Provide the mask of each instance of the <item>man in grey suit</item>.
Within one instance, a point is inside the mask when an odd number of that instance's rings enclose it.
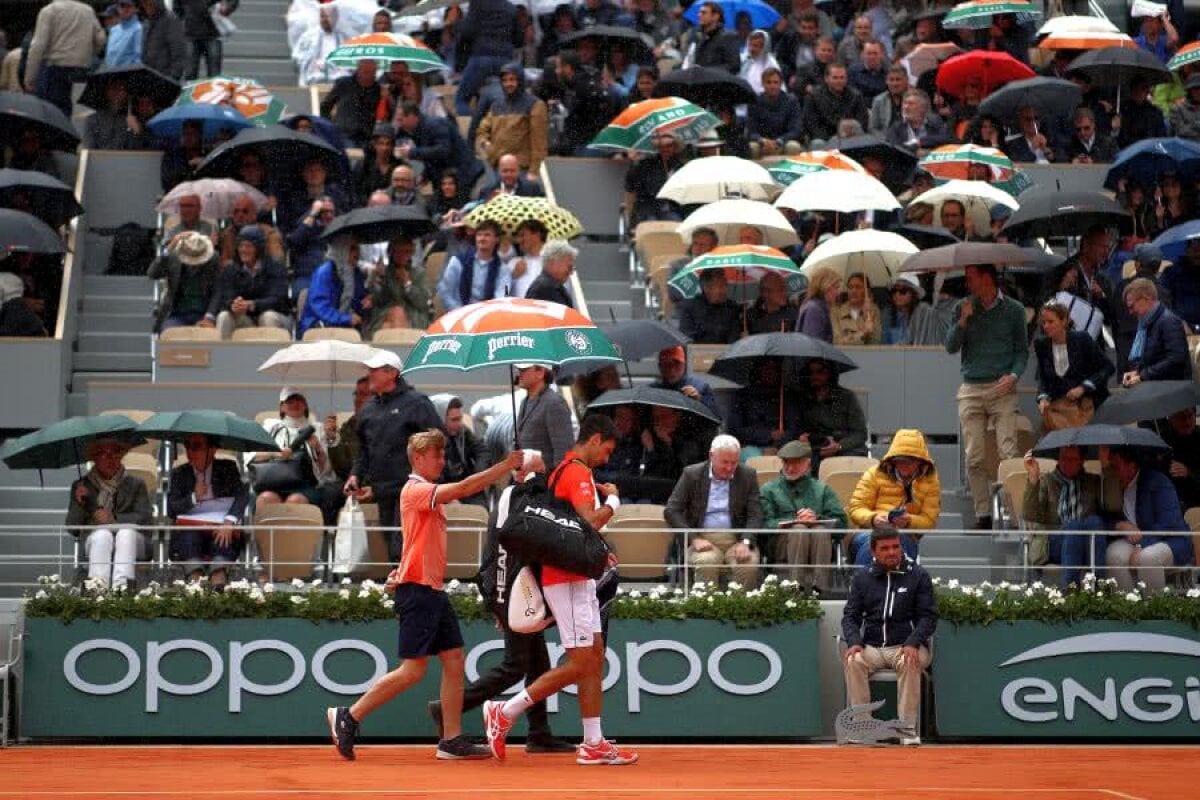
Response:
[[[756,471],[740,463],[740,443],[732,436],[724,434],[713,438],[708,460],[685,468],[666,505],[664,516],[670,527],[692,531],[687,556],[697,580],[715,584],[728,567],[735,580],[747,589],[759,583],[759,551],[751,538],[737,535],[734,530],[762,528],[762,516]]]
[[[546,464],[559,464],[572,446],[575,438],[570,411],[563,397],[549,387],[553,374],[548,366],[535,364],[516,364],[518,385],[528,393],[515,420],[517,436],[521,448],[539,450]]]

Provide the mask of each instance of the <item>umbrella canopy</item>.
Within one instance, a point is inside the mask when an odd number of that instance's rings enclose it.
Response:
[[[972,165],[981,165],[987,168],[993,182],[1009,181],[1017,171],[1013,163],[1005,153],[995,148],[971,144],[950,144],[935,148],[919,161],[919,166],[936,178],[948,180],[953,179],[969,180]]]
[[[901,266],[900,272],[932,272],[961,270],[968,266],[984,264],[1001,265],[1026,263],[1030,261],[1030,254],[1016,245],[1004,243],[960,242],[960,243],[921,251],[909,257]]]
[[[0,209],[0,255],[6,256],[15,252],[50,254],[60,254],[65,252],[65,246],[60,236],[48,225],[40,219],[26,212],[12,209]]]
[[[197,168],[196,175],[204,177],[229,177],[236,174],[241,156],[248,151],[257,153],[263,161],[269,175],[285,178],[297,174],[298,166],[316,157],[325,162],[331,175],[340,175],[342,171],[342,153],[315,135],[291,130],[281,125],[275,125],[267,128],[249,128],[241,131],[232,139],[215,148]]]
[[[1200,240],[1200,220],[1193,220],[1175,226],[1165,231],[1153,240],[1152,244],[1160,249],[1164,258],[1177,263],[1183,256],[1190,242],[1194,240]]]
[[[942,226],[911,224],[895,227],[894,232],[916,245],[921,250],[959,243],[959,239]]]
[[[185,196],[199,196],[201,200],[201,215],[207,219],[222,220],[231,217],[233,207],[241,196],[248,195],[257,210],[263,206],[267,199],[261,192],[247,184],[230,178],[206,178],[181,183],[169,192],[156,207],[158,211],[171,214],[178,214],[180,199]]]
[[[364,363],[376,350],[368,345],[337,340],[321,340],[313,342],[300,342],[276,351],[257,370],[279,378],[284,382],[307,380],[332,382],[339,381],[355,380],[365,374]]]
[[[800,177],[817,172],[833,170],[864,172],[863,168],[859,163],[837,150],[814,150],[787,157],[768,166],[768,173],[779,183],[786,187]]]
[[[766,168],[752,161],[731,156],[710,156],[691,160],[670,176],[658,194],[657,198],[672,200],[682,205],[690,205],[714,202],[722,199],[739,197],[751,200],[770,201],[779,193],[780,189]]]
[[[662,350],[686,344],[691,340],[679,331],[677,327],[659,320],[627,320],[618,322],[601,323],[597,326],[613,345],[617,353],[627,362],[637,361],[657,354]],[[559,371],[560,375],[584,374],[609,365],[581,363],[562,367]]]
[[[585,39],[595,40],[602,50],[607,51],[615,47],[624,49],[628,52],[630,63],[641,63],[652,57],[655,45],[648,35],[625,27],[606,25],[593,25],[562,38],[560,42],[561,48],[571,48],[579,41]]]
[[[548,239],[561,239],[568,240],[584,233],[582,224],[572,212],[555,204],[545,197],[520,197],[512,195],[500,194],[474,208],[466,217],[466,223],[470,226],[476,226],[487,219],[499,224],[506,235],[513,236],[521,223],[527,220],[537,220],[547,227]]]
[[[763,236],[764,245],[780,248],[797,244],[799,240],[792,226],[779,210],[767,203],[740,199],[725,199],[705,205],[690,214],[679,226],[678,233],[686,242],[696,228],[708,227],[716,231],[720,244],[734,244],[738,242],[740,230],[745,227],[755,227]]]
[[[1033,70],[1006,52],[1000,51],[976,50],[951,57],[942,64],[936,76],[936,86],[941,91],[960,98],[970,83],[979,82],[983,97],[999,86],[1012,81],[1036,77]]]
[[[15,439],[8,440],[0,450],[0,458],[10,469],[57,469],[82,464],[86,459],[86,448],[89,443],[105,439],[116,439],[131,446],[143,443],[146,439],[136,431],[137,425],[128,418],[118,414],[92,417],[71,417]]]
[[[1016,122],[1020,108],[1033,107],[1044,117],[1066,117],[1083,102],[1081,88],[1071,81],[1056,78],[1036,77],[1007,84],[984,99],[979,108],[980,114],[992,114],[1003,121]]]
[[[864,273],[871,286],[887,286],[908,257],[918,252],[918,247],[907,239],[895,233],[865,229],[850,231],[836,236],[817,246],[804,261],[802,272],[810,278],[817,269],[825,268],[832,269],[839,274],[844,283],[849,275],[859,272]]]
[[[1136,49],[1138,46],[1131,37],[1123,33],[1101,32],[1087,32],[1083,33],[1066,33],[1047,36],[1039,42],[1038,48],[1050,50],[1067,50],[1072,51],[1106,49]]]
[[[44,149],[74,152],[81,142],[70,120],[54,105],[31,94],[0,91],[0,147],[16,143],[24,131],[32,129],[37,135]]]
[[[203,104],[232,106],[248,120],[259,127],[277,124],[285,114],[285,104],[274,96],[269,89],[254,79],[224,75],[185,83],[175,105]]]
[[[1186,65],[1200,61],[1200,41],[1196,41],[1188,44],[1180,48],[1176,53],[1167,63],[1168,70],[1172,71],[1176,71]]]
[[[1123,392],[1115,393],[1097,409],[1093,423],[1124,425],[1149,420],[1157,420],[1186,409],[1193,409],[1200,404],[1200,384],[1195,381],[1176,381],[1142,382]]]
[[[557,303],[536,300],[503,298],[473,304],[448,312],[431,325],[409,354],[404,365],[405,374],[424,369],[448,369],[466,371],[488,366],[533,363],[553,366],[586,361],[599,365],[620,362],[621,358],[611,343],[592,321],[573,309]]]
[[[669,284],[679,290],[685,298],[693,298],[701,293],[700,273],[713,270],[723,270],[730,284],[755,284],[769,272],[780,273],[789,283],[789,294],[800,290],[800,269],[786,254],[772,247],[748,245],[732,245],[717,248],[694,259],[669,280]]]
[[[104,65],[89,75],[78,102],[97,110],[105,109],[108,104],[106,98],[109,84],[115,81],[122,81],[126,84],[129,97],[149,96],[158,108],[164,108],[175,102],[181,92],[181,86],[177,81],[143,64],[129,64],[117,66]]]
[[[1128,227],[1131,218],[1129,213],[1114,200],[1098,192],[1060,191],[1038,187],[1022,195],[1021,206],[1009,219],[1002,231],[1011,239],[1020,239],[1042,237],[1061,237],[1079,235],[1096,226],[1113,226]]]
[[[326,58],[327,62],[338,67],[355,67],[360,61],[371,60],[383,63],[402,62],[408,64],[410,71],[420,73],[446,70],[447,66],[441,58],[423,42],[411,36],[400,33],[373,33],[353,37],[334,49]]]
[[[160,412],[153,415],[137,426],[137,432],[146,438],[178,442],[185,441],[190,435],[203,434],[213,438],[217,448],[238,452],[279,451],[279,447],[262,426],[251,420],[244,419],[224,411],[212,410],[190,410],[177,412]]]
[[[26,211],[33,213],[52,227],[57,227],[82,213],[83,209],[76,200],[72,188],[56,178],[40,171],[9,169],[0,169],[0,207]]]
[[[814,360],[826,361],[835,372],[842,373],[856,369],[858,365],[843,352],[829,343],[799,333],[781,332],[747,336],[732,344],[715,359],[709,373],[744,385],[750,382],[754,365],[763,358],[782,358],[793,362],[790,372],[795,373],[795,368]]]
[[[613,408],[626,405],[657,406],[676,409],[682,412],[691,414],[706,421],[719,424],[721,420],[701,402],[690,398],[678,391],[641,386],[630,389],[623,389],[606,391],[588,403],[588,410],[604,408]]]
[[[976,30],[988,29],[996,15],[1011,14],[1016,15],[1018,24],[1026,23],[1038,20],[1042,15],[1041,9],[1031,3],[1020,0],[971,0],[954,6],[946,15],[942,24],[945,29],[965,28]]]
[[[843,170],[829,170],[800,177],[788,186],[775,202],[776,208],[787,208],[797,211],[808,211],[817,210],[850,213],[869,210],[890,211],[901,208],[895,197],[882,182],[868,174]]]
[[[704,67],[692,67],[673,71],[662,77],[656,85],[654,93],[657,97],[680,97],[710,109],[719,106],[732,106],[756,103],[757,96],[752,87],[744,79],[730,74],[727,70]]]
[[[1136,142],[1119,151],[1106,176],[1104,186],[1109,189],[1116,190],[1119,182],[1123,179],[1137,183],[1146,191],[1156,187],[1164,176],[1170,174],[1176,174],[1182,183],[1189,184],[1200,178],[1200,144],[1178,137],[1147,138]]]
[[[172,106],[157,114],[146,123],[150,132],[161,138],[177,142],[186,123],[200,123],[202,139],[211,142],[225,131],[237,131],[253,127],[253,123],[248,120],[235,108],[225,105],[190,104],[181,106]]]
[[[981,234],[990,229],[990,212],[994,206],[1001,205],[1013,210],[1020,208],[1019,202],[1009,194],[984,181],[954,179],[927,191],[915,198],[912,202],[923,202],[934,206],[935,218],[940,219],[942,205],[948,200],[956,200],[963,204],[967,217],[971,220],[975,230]]]
[[[748,14],[753,28],[760,28],[770,30],[781,18],[779,12],[769,5],[761,0],[715,0],[716,4],[722,8],[725,28],[733,31],[737,16],[743,13]],[[699,4],[693,3],[682,16],[694,26],[699,26]]]
[[[1142,79],[1153,85],[1171,80],[1171,74],[1154,55],[1139,47],[1130,40],[1130,46],[1109,46],[1084,53],[1072,61],[1068,67],[1068,73],[1080,73],[1087,77],[1094,88],[1119,88],[1128,86],[1132,81]]]
[[[419,208],[411,206],[390,206],[360,208],[335,218],[320,235],[321,240],[328,241],[339,235],[352,235],[361,244],[389,241],[399,237],[420,237],[436,229],[434,222]]]
[[[593,147],[622,151],[631,150],[648,153],[655,153],[655,139],[662,133],[672,133],[677,135],[685,142],[693,142],[720,122],[717,118],[696,104],[677,97],[661,97],[635,103],[624,110],[599,132],[589,145]]]
[[[1090,32],[1117,33],[1121,32],[1112,22],[1105,18],[1081,15],[1065,15],[1054,17],[1046,21],[1037,31],[1038,37],[1068,33],[1086,33]]]
[[[1065,447],[1080,447],[1085,449],[1096,447],[1131,447],[1151,451],[1169,451],[1169,447],[1159,436],[1152,431],[1140,428],[1107,424],[1092,424],[1084,427],[1066,428],[1053,431],[1042,437],[1033,448],[1034,455],[1039,456],[1055,457],[1059,449]]]
[[[905,66],[913,83],[923,74],[935,68],[950,58],[964,52],[962,48],[956,44],[948,42],[918,44],[911,52],[902,59],[900,63]]]
[[[884,165],[883,183],[893,192],[898,192],[907,185],[917,161],[916,155],[905,148],[890,143],[878,136],[866,134],[858,136],[832,140],[828,144],[861,164],[866,165],[867,159],[876,159]]]

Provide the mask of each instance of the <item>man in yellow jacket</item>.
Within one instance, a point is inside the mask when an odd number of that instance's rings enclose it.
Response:
[[[859,480],[847,509],[852,526],[869,530],[890,525],[900,530],[903,550],[909,558],[916,560],[919,535],[916,531],[935,529],[940,511],[940,482],[922,432],[915,429],[900,429],[895,435],[887,453],[878,465],[868,469]],[[851,551],[858,565],[870,565],[869,531],[853,536]]]

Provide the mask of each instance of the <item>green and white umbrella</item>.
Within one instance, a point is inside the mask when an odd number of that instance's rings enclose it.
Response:
[[[777,182],[786,187],[799,178],[817,172],[833,170],[840,170],[856,172],[866,172],[858,162],[836,150],[815,150],[788,157],[769,166],[767,171]]]
[[[610,122],[589,145],[593,147],[622,151],[632,150],[649,153],[655,152],[654,140],[659,134],[668,133],[677,134],[684,143],[695,142],[706,132],[720,123],[717,117],[696,104],[677,97],[666,97],[647,100],[631,105]]]
[[[256,126],[261,127],[277,124],[286,112],[286,105],[274,96],[270,90],[258,81],[250,78],[223,75],[190,82],[184,85],[175,105],[180,106],[193,104],[230,105]]]
[[[446,70],[447,66],[437,54],[422,42],[408,35],[399,33],[370,33],[351,38],[332,51],[325,61],[337,67],[354,67],[362,60],[372,60],[383,63],[405,62],[411,71],[420,73]]]
[[[686,299],[699,296],[701,272],[723,270],[729,283],[735,285],[755,284],[768,272],[780,273],[788,283],[789,294],[795,294],[803,289],[804,281],[800,268],[783,252],[772,247],[751,245],[735,245],[717,248],[694,259],[669,280],[669,284],[679,290]]]
[[[1186,45],[1178,50],[1174,56],[1167,63],[1167,68],[1172,71],[1178,70],[1184,66],[1190,64],[1200,61],[1200,40]]]
[[[1015,14],[1019,24],[1037,20],[1043,15],[1041,9],[1031,3],[1020,0],[971,0],[954,6],[946,15],[942,22],[943,27],[947,29],[962,28],[977,30],[990,28],[994,15]]]

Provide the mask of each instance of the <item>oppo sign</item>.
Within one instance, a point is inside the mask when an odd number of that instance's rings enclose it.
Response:
[[[309,675],[318,687],[335,694],[352,696],[364,693],[371,683],[388,671],[388,658],[379,647],[362,639],[338,639],[324,643],[308,657],[294,645],[279,638],[229,642],[225,652],[207,642],[188,638],[147,642],[144,653],[117,639],[99,638],[82,641],[66,652],[62,667],[67,682],[82,694],[111,697],[136,688],[145,693],[144,711],[157,714],[162,695],[189,696],[206,694],[226,681],[228,713],[241,713],[244,695],[279,696],[297,689]],[[747,639],[731,640],[717,645],[703,657],[690,645],[670,638],[626,643],[623,660],[610,648],[606,653],[608,670],[602,687],[607,691],[623,679],[626,683],[628,712],[640,713],[642,695],[679,696],[696,687],[704,676],[720,690],[734,695],[751,696],[769,692],[783,677],[783,663],[778,651],[766,643]],[[330,656],[347,650],[364,654],[373,662],[373,669],[357,683],[344,683],[330,677],[325,666]],[[264,652],[280,653],[292,662],[288,677],[271,684],[257,682],[247,674],[246,662],[251,655]],[[765,671],[760,680],[747,684],[733,682],[723,671],[723,659],[735,652],[752,652],[764,661]],[[165,656],[181,652],[207,663],[207,673],[193,683],[178,684],[165,677],[161,668]],[[101,651],[113,652],[125,662],[122,676],[110,682],[101,684],[88,680],[85,655]],[[675,654],[684,665],[674,683],[656,683],[642,674],[641,661],[649,655],[663,652]],[[474,646],[467,654],[467,680],[477,678],[479,659],[492,650],[503,650],[503,642],[494,639]],[[560,645],[550,645],[551,663],[557,663],[564,653]],[[548,709],[557,712],[557,695],[548,701]]]
[[[1167,723],[1186,715],[1191,722],[1200,722],[1200,674],[1184,676],[1182,680],[1152,675],[1146,675],[1122,681],[1096,671],[1097,675],[1086,684],[1071,677],[1064,677],[1056,683],[1041,677],[1022,677],[1008,682],[1001,691],[1001,706],[1011,718],[1030,723],[1073,722],[1085,706],[1107,721],[1117,721],[1121,716],[1144,723]],[[1162,634],[1117,632],[1082,635],[1056,640],[1027,650],[1000,664],[1001,668],[1075,655],[1087,655],[1097,659],[1117,653],[1200,658],[1200,642]]]

